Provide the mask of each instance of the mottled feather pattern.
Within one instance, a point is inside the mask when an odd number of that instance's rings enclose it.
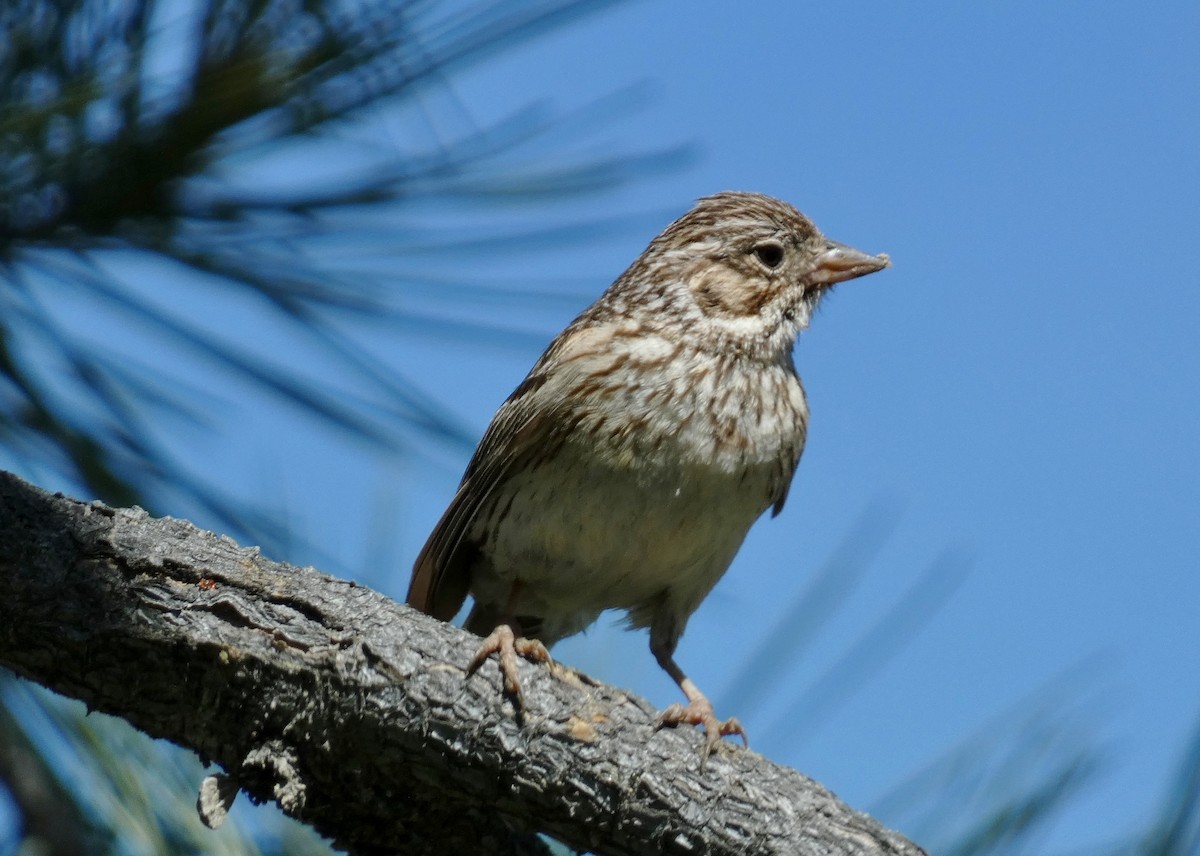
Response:
[[[450,618],[470,591],[477,602],[467,627],[485,634],[495,622],[535,627],[546,644],[586,628],[606,608],[624,609],[634,626],[651,626],[654,652],[694,701],[699,694],[670,658],[689,617],[729,565],[751,524],[769,507],[779,513],[804,446],[809,413],[791,351],[821,297],[834,283],[880,269],[888,262],[829,241],[792,205],[758,194],[728,192],[707,197],[656,237],[629,269],[555,339],[493,419],[468,467],[459,490],[416,562],[408,602],[441,618]]]

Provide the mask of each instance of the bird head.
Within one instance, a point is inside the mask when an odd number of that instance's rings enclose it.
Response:
[[[640,280],[669,284],[676,308],[687,307],[702,340],[719,341],[724,348],[737,341],[756,350],[789,351],[798,333],[807,326],[821,297],[835,284],[889,267],[887,255],[871,255],[826,238],[807,217],[786,202],[761,194],[744,192],[723,192],[700,199],[692,209],[668,227],[650,245],[643,257],[651,275]]]

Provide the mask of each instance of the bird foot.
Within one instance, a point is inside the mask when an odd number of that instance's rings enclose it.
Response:
[[[493,654],[497,654],[498,664],[503,680],[504,691],[516,700],[519,707],[523,707],[524,703],[517,670],[517,657],[520,656],[534,663],[553,663],[547,648],[540,640],[517,637],[509,625],[503,624],[498,626],[484,639],[467,667],[467,674],[471,676]]]
[[[709,700],[702,696],[690,700],[688,704],[673,703],[663,710],[655,722],[656,729],[669,726],[673,727],[682,724],[700,726],[705,735],[703,758],[707,758],[724,736],[735,735],[740,736],[744,744],[748,749],[748,736],[740,723],[735,717],[722,721],[717,718]]]

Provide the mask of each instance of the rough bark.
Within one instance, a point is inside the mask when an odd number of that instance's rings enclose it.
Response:
[[[545,832],[577,848],[605,854],[921,854],[920,848],[845,805],[812,779],[737,747],[725,747],[700,767],[700,735],[687,730],[654,730],[655,711],[646,701],[559,667],[520,666],[529,713],[519,720],[501,695],[497,671],[489,664],[468,680],[462,668],[478,640],[349,581],[277,562],[183,521],[51,495],[0,472],[0,662],[27,678],[125,719],[149,734],[175,741],[221,767],[254,800],[270,800],[353,853],[534,853],[545,849],[534,833]]]

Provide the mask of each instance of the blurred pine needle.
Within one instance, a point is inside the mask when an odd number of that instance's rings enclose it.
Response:
[[[188,360],[207,362],[361,439],[398,449],[414,431],[469,446],[473,439],[442,407],[394,370],[386,370],[351,331],[367,323],[487,338],[507,331],[455,318],[455,304],[490,291],[447,262],[508,247],[587,239],[606,224],[576,223],[518,233],[487,214],[532,198],[543,200],[599,191],[681,162],[685,150],[571,155],[553,140],[631,105],[628,91],[566,117],[536,104],[482,128],[454,98],[450,75],[555,26],[614,4],[611,0],[529,0],[463,3],[290,0],[83,1],[15,0],[0,8],[0,440],[9,464],[37,478],[47,473],[113,504],[162,507],[165,496],[184,496],[232,533],[271,545],[281,534],[268,514],[229,500],[220,488],[191,473],[160,439],[164,417],[203,426],[205,405],[220,409],[219,395],[178,394],[188,376],[147,355],[140,363],[63,328],[57,305],[94,305],[149,342],[165,340]],[[285,359],[225,333],[219,313],[204,312],[206,293],[239,291],[313,354],[312,360]],[[417,226],[426,210],[468,199],[473,207],[469,228]],[[411,307],[413,291],[448,306],[443,314]],[[382,130],[378,119],[384,111],[409,117]],[[316,363],[337,370],[337,382],[306,367]],[[197,294],[180,298],[181,282],[194,282]]]

